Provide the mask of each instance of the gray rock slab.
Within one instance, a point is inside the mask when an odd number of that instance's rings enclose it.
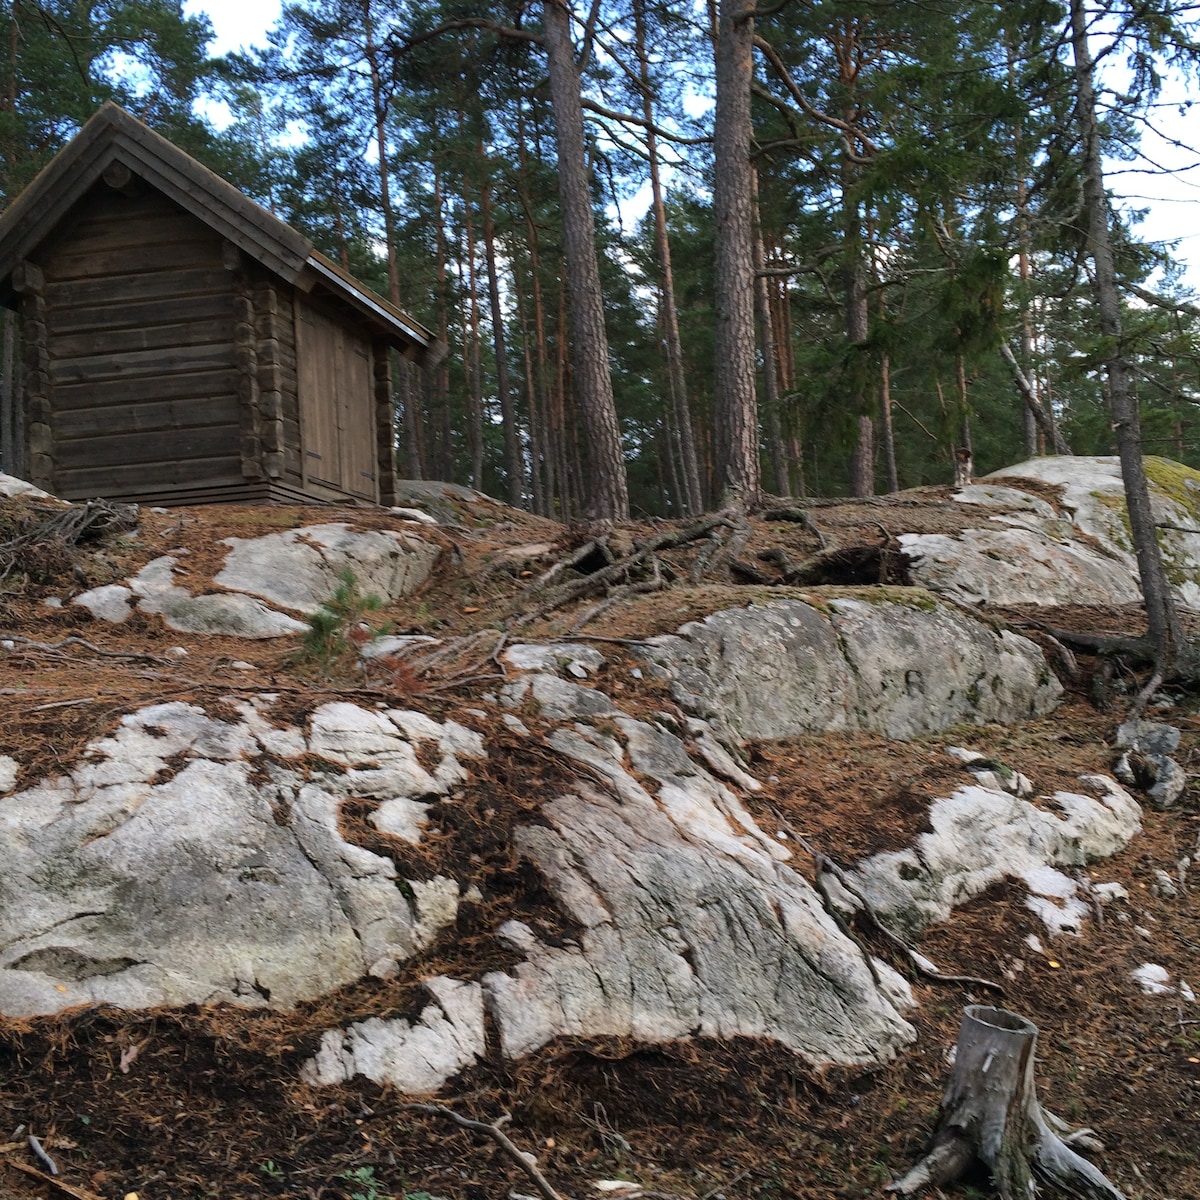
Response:
[[[89,610],[95,619],[102,620],[112,623],[123,623],[130,615],[135,598],[132,589],[124,585],[114,584],[94,588],[75,597],[72,602]]]
[[[434,1093],[449,1079],[485,1056],[484,995],[480,984],[438,977],[424,981],[424,988],[435,1000],[423,1009],[417,1021],[371,1018],[343,1029],[326,1031],[316,1055],[302,1069],[302,1078],[316,1085],[341,1083],[360,1075],[410,1094]]]
[[[346,704],[316,710],[311,732],[273,728],[254,704],[241,703],[242,720],[215,719],[196,706],[170,702],[130,713],[112,736],[95,741],[68,773],[6,797],[0,813],[0,1013],[27,1017],[82,1004],[109,1003],[128,1008],[222,1001],[247,1005],[287,1006],[353,981],[384,960],[401,961],[425,946],[456,916],[459,890],[455,880],[401,881],[391,861],[344,840],[339,829],[338,808],[347,797],[422,798],[462,774],[458,757],[472,749],[470,732],[459,727],[425,753],[443,763],[431,771],[420,765],[398,720]],[[427,739],[438,723],[413,713]],[[329,771],[312,771],[312,756],[327,758]]]
[[[1041,528],[974,528],[958,534],[902,534],[898,539],[909,565],[912,582],[965,605],[995,605],[1131,604],[1141,598],[1135,567],[1128,555],[1107,553],[1080,540],[1053,536]]]
[[[652,639],[643,653],[669,676],[673,698],[689,712],[725,723],[740,738],[780,738],[808,732],[862,729],[906,738],[961,722],[1013,721],[1052,711],[1062,691],[1035,644],[1006,632],[1001,634],[923,594],[908,603],[889,589],[881,590],[877,604],[848,598],[829,601],[822,609],[799,600],[782,600],[719,613],[682,627],[676,634]]]
[[[508,664],[522,671],[539,671],[557,674],[567,673],[576,678],[583,678],[598,671],[606,661],[604,655],[593,647],[575,643],[517,643],[509,646],[501,656]]]
[[[1150,754],[1171,755],[1178,749],[1181,738],[1181,732],[1177,727],[1167,724],[1138,718],[1124,722],[1117,729],[1116,742],[1119,747],[1136,749]]]
[[[259,597],[271,604],[303,613],[313,613],[334,593],[347,569],[354,573],[359,593],[378,595],[385,603],[411,593],[427,579],[440,554],[440,545],[420,539],[413,531],[353,531],[345,524],[331,523],[280,532],[253,539],[225,538],[230,548],[223,567],[214,580],[222,587]]]
[[[1104,554],[1127,564],[1134,580],[1136,575],[1119,459],[1114,456],[1050,456],[1021,463],[990,475],[985,482],[1020,488],[1022,478],[1061,486],[1062,504],[1077,531],[1094,541]],[[1169,582],[1179,602],[1192,607],[1200,607],[1200,539],[1194,531],[1200,531],[1200,472],[1158,456],[1146,456],[1144,461],[1150,487],[1150,499]],[[1118,599],[1094,601],[1102,603],[1124,603]]]
[[[856,888],[888,922],[914,933],[949,917],[953,909],[1008,876],[1039,884],[1047,867],[1079,867],[1122,850],[1141,829],[1141,808],[1130,794],[1106,776],[1087,776],[1080,781],[1095,794],[1056,792],[1052,798],[1053,811],[1007,793],[976,786],[961,787],[949,797],[935,799],[929,813],[930,832],[919,835],[911,848],[875,855],[858,864],[850,874]],[[1043,919],[1055,917],[1047,908],[1033,905]],[[1043,886],[1037,889],[1043,900],[1049,899]]]
[[[50,501],[57,504],[66,504],[62,501],[25,480],[9,475],[0,473],[0,497],[11,498],[18,496]]]

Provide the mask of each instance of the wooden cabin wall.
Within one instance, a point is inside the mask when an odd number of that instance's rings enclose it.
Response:
[[[97,496],[149,499],[175,489],[219,489],[241,484],[237,371],[234,355],[234,279],[222,263],[222,237],[151,189],[130,197],[99,184],[85,198],[50,248],[38,253],[43,276],[52,412],[53,491],[67,499]]]

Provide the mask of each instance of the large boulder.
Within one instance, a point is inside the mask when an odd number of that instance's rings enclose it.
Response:
[[[719,612],[649,642],[644,653],[670,682],[674,699],[690,713],[722,721],[740,737],[771,739],[811,732],[860,729],[904,739],[964,722],[1014,721],[1051,712],[1063,690],[1034,643],[1008,632],[999,632],[915,589],[863,590],[863,598],[835,597],[820,601],[785,599]]]
[[[222,590],[194,594],[175,579],[180,560],[172,554],[156,557],[124,584],[108,584],[80,594],[73,602],[88,609],[98,619],[120,624],[135,609],[160,616],[169,627],[181,632],[261,639],[282,637],[308,628],[292,614],[312,614],[332,595],[349,571],[361,595],[375,595],[386,604],[415,591],[427,581],[441,554],[440,544],[418,536],[411,527],[401,530],[358,531],[343,523],[326,523],[247,539],[232,537],[223,540],[228,549],[223,566],[212,581]]]
[[[327,704],[315,712],[307,729],[274,727],[253,704],[242,704],[240,720],[218,719],[191,705],[165,702],[127,715],[114,735],[91,744],[70,772],[4,798],[0,814],[0,1014],[24,1016],[95,1002],[131,1008],[221,1001],[285,1006],[328,991],[417,952],[454,919],[460,891],[451,878],[402,882],[392,861],[346,841],[339,829],[339,807],[347,797],[378,796],[382,808],[401,806],[415,828],[427,803],[466,777],[459,759],[483,752],[478,736],[460,726],[438,724],[418,714],[368,711],[349,704]],[[418,747],[441,764],[429,771],[418,760]],[[311,771],[313,761],[328,761],[330,770]]]
[[[955,500],[979,508],[979,525],[956,534],[910,533],[899,536],[914,582],[962,603],[998,605],[1137,604],[1141,594],[1118,458],[1074,456],[1035,459],[1007,468],[955,493]],[[1200,608],[1200,472],[1152,455],[1144,460],[1168,578],[1179,602]],[[1042,498],[1020,490],[1030,481],[1059,489],[1061,514]]]

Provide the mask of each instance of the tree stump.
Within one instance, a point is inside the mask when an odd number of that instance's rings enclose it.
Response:
[[[1038,1030],[1033,1023],[1005,1009],[973,1004],[965,1008],[951,1078],[941,1104],[938,1125],[925,1158],[886,1190],[907,1197],[928,1186],[940,1186],[959,1178],[973,1161],[981,1162],[990,1173],[1001,1200],[1027,1200],[1038,1195],[1041,1184],[1080,1200],[1125,1200],[1121,1192],[1094,1166],[1071,1149],[1068,1143],[1103,1148],[1087,1129],[1068,1135],[1066,1124],[1043,1111],[1036,1096],[1033,1068]]]

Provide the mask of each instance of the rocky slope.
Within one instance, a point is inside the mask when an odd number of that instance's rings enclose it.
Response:
[[[1108,460],[1041,460],[953,494],[948,489],[859,503],[823,504],[745,521],[734,514],[692,537],[688,530],[566,531],[464,490],[412,484],[404,509],[346,511],[245,508],[107,514],[89,535],[75,511],[40,497],[13,495],[0,510],[0,541],[8,532],[9,590],[3,595],[6,736],[0,739],[0,994],[12,1063],[48,1032],[84,1028],[100,1014],[127,1038],[119,1066],[134,1072],[137,1031],[184,1012],[227,1029],[276,1029],[279,1105],[300,1086],[334,1096],[367,1080],[401,1094],[448,1093],[481,1072],[519,1070],[569,1047],[692,1047],[716,1070],[726,1046],[776,1047],[798,1070],[910,1070],[927,1041],[930,963],[868,934],[873,921],[914,943],[965,924],[960,911],[1000,887],[1021,913],[986,968],[989,981],[1010,984],[1032,953],[1049,962],[1060,939],[1096,936],[1104,908],[1146,931],[1122,908],[1131,883],[1088,866],[1140,843],[1158,844],[1166,819],[1110,775],[1102,720],[1081,716],[1037,642],[1030,614],[1058,603],[1055,620],[1077,623],[1081,603],[1121,625],[1134,592],[1133,563]],[[1200,477],[1172,464],[1154,465],[1174,584],[1188,602],[1200,587],[1200,558],[1191,558]],[[1089,724],[1098,730],[1074,772],[1041,745],[999,767],[1000,731]],[[1177,1003],[1190,1004],[1186,967],[1152,961],[1152,928],[1141,960],[1110,981],[1110,996],[1137,993],[1132,968],[1154,966]],[[17,1123],[56,1121],[49,1080],[3,1092]],[[820,760],[841,746],[873,747],[867,781]],[[95,1191],[124,1194],[137,1174],[101,1167]],[[1158,867],[1179,896],[1190,848]],[[1177,800],[1170,837],[1189,836],[1190,799]],[[268,1170],[255,1185],[273,1194],[305,1194]],[[78,1138],[75,1148],[115,1162],[111,1143]],[[335,1160],[385,1172],[379,1156]],[[921,787],[892,764],[921,762]],[[466,1184],[436,1183],[442,1195],[472,1195]]]

